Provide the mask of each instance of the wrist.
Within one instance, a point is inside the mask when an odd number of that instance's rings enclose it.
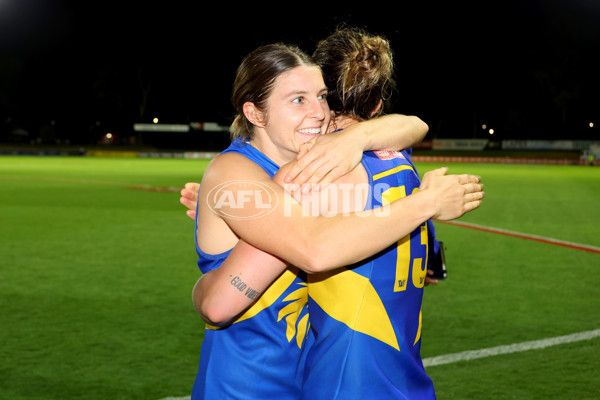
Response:
[[[343,134],[346,138],[351,137],[350,141],[363,151],[378,150],[372,146],[374,146],[373,136],[374,134],[371,121],[359,121],[353,118],[347,117],[338,117],[336,124],[337,128],[345,130]]]
[[[425,220],[432,219],[437,213],[437,205],[436,198],[432,190],[423,189],[418,191],[409,197],[413,197],[413,198],[418,206],[417,208],[419,216]]]
[[[362,144],[363,151],[367,151],[380,150],[375,147],[374,133],[372,127],[371,129],[372,124],[368,121],[364,121],[358,125],[362,129],[356,129],[357,135],[361,135],[358,139]]]

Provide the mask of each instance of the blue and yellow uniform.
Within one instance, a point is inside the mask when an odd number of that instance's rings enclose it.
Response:
[[[305,360],[304,346],[306,346],[308,324],[306,274],[294,268],[288,268],[261,296],[257,302],[227,327],[219,328],[207,325],[201,350],[199,368],[192,394],[192,400],[207,399],[271,399],[284,400],[299,399]],[[233,152],[241,154],[258,164],[272,177],[280,167],[253,147],[236,139],[224,152]],[[231,251],[215,255],[206,254],[195,245],[199,256],[198,265],[203,274],[220,266]]]
[[[419,228],[387,249],[360,263],[329,273],[308,275],[309,307],[311,326],[316,337],[308,352],[302,398],[307,400],[368,399],[435,399],[433,384],[424,369],[420,355],[421,321],[421,306],[427,265],[428,245],[427,223],[423,223]],[[380,205],[411,194],[420,187],[420,179],[410,161],[400,152],[367,152],[361,161],[369,176],[370,191],[366,209],[373,208],[374,213]]]

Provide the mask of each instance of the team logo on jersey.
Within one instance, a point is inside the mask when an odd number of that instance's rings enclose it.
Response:
[[[286,332],[286,336],[289,343],[295,336],[298,347],[301,348],[308,329],[308,290],[306,283],[302,283],[298,289],[291,293],[283,299],[283,302],[289,302],[286,306],[281,309],[278,316],[278,322],[285,319],[287,325]]]
[[[394,158],[398,158],[405,159],[404,155],[399,151],[392,151],[382,150],[380,151],[374,151],[375,155],[382,160],[389,160]]]

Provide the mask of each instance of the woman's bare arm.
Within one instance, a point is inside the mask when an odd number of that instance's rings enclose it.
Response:
[[[285,269],[287,265],[284,261],[247,243],[241,239],[226,260],[218,269],[208,272],[197,283],[193,292],[194,303],[198,312],[206,322],[216,325],[222,325],[229,322],[253,303],[257,296],[265,290]],[[292,165],[288,165],[281,168],[273,181],[283,186],[283,176]],[[336,267],[335,263],[329,265],[325,265],[316,271],[309,269],[306,272],[318,272]],[[195,199],[190,196],[188,204],[195,204]],[[189,193],[193,193],[196,188],[188,186]],[[328,253],[334,253],[331,248],[337,248],[335,243],[328,251]],[[316,192],[313,196],[320,196]],[[245,290],[240,290],[241,286]]]
[[[446,169],[432,170],[424,176],[421,190],[412,195],[398,200],[376,212],[372,210],[354,213],[323,217],[308,217],[300,204],[280,186],[271,180],[258,165],[243,156],[235,154],[226,154],[216,158],[205,173],[199,199],[201,206],[205,204],[221,217],[238,236],[250,244],[276,256],[308,272],[317,272],[351,264],[378,252],[408,234],[427,219],[454,219],[479,206],[483,193],[478,177],[470,175],[445,175]],[[248,196],[257,187],[270,197],[273,201],[266,205],[263,198]],[[227,181],[226,191],[221,197],[215,195],[215,189],[222,189]],[[236,203],[227,199],[242,200]]]
[[[304,184],[324,186],[336,180],[354,168],[360,161],[364,151],[375,150],[402,150],[413,146],[421,142],[427,134],[429,126],[418,117],[398,114],[391,114],[353,124],[344,128],[343,130],[323,135],[301,147],[297,163],[286,173],[285,182],[300,186]]]
[[[232,250],[223,264],[218,268],[203,275],[196,284],[193,291],[193,300],[195,308],[205,322],[217,326],[225,325],[252,305],[262,293],[287,267],[286,263],[280,259],[250,245],[241,239]]]

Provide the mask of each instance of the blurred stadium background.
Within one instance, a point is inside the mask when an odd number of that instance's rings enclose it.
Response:
[[[397,91],[392,97],[388,111],[420,116],[430,127],[429,139],[486,139],[486,149],[513,148],[577,151],[588,145],[578,141],[597,141],[600,124],[600,59],[597,51],[600,46],[600,3],[583,0],[510,0],[499,3],[457,4],[440,1],[422,2],[400,2],[394,13],[379,6],[359,11],[321,4],[317,9],[293,8],[282,18],[270,18],[259,10],[216,4],[209,9],[199,1],[153,7],[144,2],[133,1],[126,7],[111,1],[78,2],[70,0],[3,0],[0,4],[0,143],[24,146],[55,145],[81,148],[126,146],[146,149],[221,150],[228,140],[225,130],[233,116],[229,98],[236,67],[244,56],[259,45],[279,41],[296,44],[311,54],[318,40],[325,37],[339,25],[357,26],[389,39],[395,52]],[[577,141],[569,144],[542,144],[541,141]],[[537,143],[521,144],[525,140],[533,140]]]

